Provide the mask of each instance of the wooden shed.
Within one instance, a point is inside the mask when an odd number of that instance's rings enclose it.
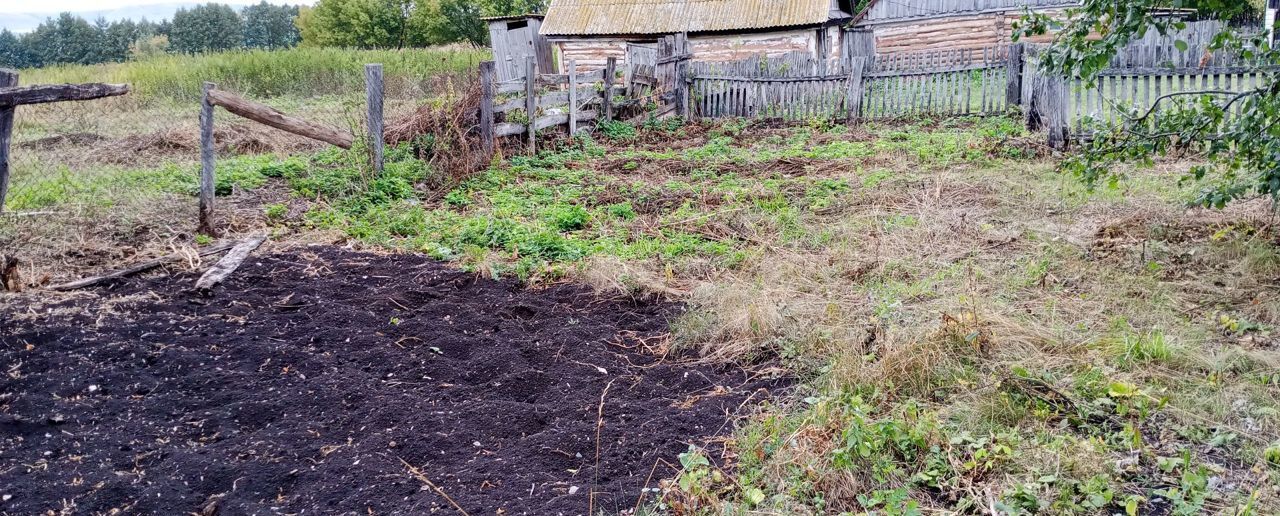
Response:
[[[852,19],[850,0],[552,0],[542,24],[541,32],[559,52],[561,64],[575,59],[579,70],[601,69],[610,56],[623,62],[628,44],[652,44],[663,36],[687,33],[692,61],[735,61],[761,54],[772,57],[806,51],[818,60],[836,62],[840,57],[844,34],[840,27]]]
[[[483,18],[488,25],[498,81],[507,81],[520,79],[525,76],[527,58],[531,56],[536,57],[538,70],[544,73],[550,73],[553,68],[553,58],[552,47],[546,38],[540,34],[543,18],[541,14],[529,14],[525,15]]]

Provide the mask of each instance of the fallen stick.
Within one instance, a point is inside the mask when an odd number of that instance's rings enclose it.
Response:
[[[105,274],[49,287],[48,290],[60,291],[80,289],[98,284],[106,281],[131,275],[146,271],[168,263],[175,262],[185,259],[189,256],[178,252],[169,255]],[[199,250],[197,256],[204,256],[224,251],[233,247],[236,242],[224,242]]]
[[[247,257],[267,239],[267,234],[263,233],[257,236],[249,238],[240,242],[229,252],[199,278],[195,286],[196,291],[209,292],[215,286],[223,281],[239,267]]]
[[[457,503],[442,490],[432,482],[417,468],[403,459],[404,458],[397,457],[406,467],[411,475],[421,482],[428,486],[452,505],[458,511],[465,516],[470,515]]]

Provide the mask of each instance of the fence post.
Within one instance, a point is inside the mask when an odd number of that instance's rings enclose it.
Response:
[[[863,75],[868,57],[856,56],[849,59],[850,75],[846,93],[847,123],[851,125],[861,120],[861,114],[862,100],[864,93],[864,82]]]
[[[384,105],[384,86],[382,64],[365,64],[365,71],[368,125],[372,163],[375,174],[380,174],[383,170],[384,146],[384,121],[383,117]]]
[[[1037,50],[1033,47],[1026,50],[1023,57],[1023,71],[1020,81],[1019,99],[1025,126],[1030,131],[1039,130],[1041,126],[1040,107],[1040,91],[1042,84],[1039,68],[1035,58]]]
[[[1019,105],[1022,101],[1022,83],[1023,79],[1022,74],[1023,67],[1024,43],[1017,43],[1010,46],[1007,58],[1007,86],[1006,90],[1007,102],[1008,106]]]
[[[1053,149],[1061,151],[1067,150],[1069,137],[1068,90],[1066,77],[1057,74],[1047,75],[1042,75],[1044,83],[1042,100],[1040,101],[1045,123],[1048,129],[1048,145]]]
[[[609,57],[606,62],[606,66],[603,72],[604,88],[602,93],[603,97],[602,102],[603,102],[604,120],[613,120],[613,83],[616,72],[616,57]]]
[[[569,136],[574,136],[577,131],[577,79],[576,75],[577,71],[576,64],[576,60],[571,59],[568,63],[568,83],[569,87],[568,98]]]
[[[482,93],[480,108],[480,129],[484,150],[487,156],[492,156],[494,149],[494,100],[495,96],[494,87],[496,72],[496,63],[492,61],[485,61],[480,63],[479,70]]]
[[[526,92],[526,110],[528,120],[526,130],[528,137],[529,154],[536,154],[536,126],[537,108],[536,85],[537,76],[536,61],[533,56],[528,56],[526,63]]]
[[[10,179],[10,150],[12,138],[12,131],[16,106],[0,108],[0,214],[4,211],[7,197],[7,193]],[[19,83],[19,73],[12,69],[0,69],[0,88],[16,87]]]
[[[205,82],[202,87],[203,95],[199,120],[201,137],[201,169],[199,181],[199,214],[198,233],[213,236],[217,235],[212,219],[214,206],[215,187],[214,120],[214,107],[209,98],[209,92],[217,87],[212,82]]]
[[[675,56],[678,60],[676,61],[674,82],[676,87],[677,113],[686,120],[690,117],[690,81],[688,76],[689,64],[688,58],[689,48],[687,33],[680,33],[675,36]]]

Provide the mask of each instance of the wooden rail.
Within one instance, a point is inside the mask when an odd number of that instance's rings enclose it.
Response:
[[[128,94],[130,90],[127,85],[93,83],[79,84],[39,85],[19,87],[19,75],[17,71],[9,69],[0,69],[0,213],[4,212],[10,179],[10,152],[15,109],[21,105],[74,101],[83,101]]]
[[[210,104],[222,107],[233,114],[294,134],[314,139],[346,149],[350,149],[355,138],[349,133],[287,115],[280,111],[260,103],[253,102],[226,91],[210,88],[205,94]]]

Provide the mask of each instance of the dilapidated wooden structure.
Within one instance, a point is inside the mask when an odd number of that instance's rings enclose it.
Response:
[[[496,70],[496,76],[499,81],[509,81],[522,79],[526,72],[526,63],[531,56],[534,60],[538,69],[545,73],[550,72],[553,68],[553,57],[552,48],[547,39],[540,34],[543,16],[539,14],[483,18],[488,26],[491,44]]]
[[[1020,18],[1026,9],[1053,15],[1079,4],[1078,0],[871,0],[864,9],[857,13],[851,25],[856,29],[869,32],[873,36],[875,52],[879,54],[936,50],[976,49],[1008,44],[1011,38],[1013,22]]]
[[[610,57],[622,62],[627,58],[629,44],[650,47],[666,36],[687,33],[690,57],[694,61],[736,61],[757,55],[776,57],[788,54],[805,54],[818,63],[839,63],[846,36],[841,27],[852,19],[850,0],[552,0],[541,27],[541,33],[559,53],[561,64],[574,60],[580,70],[601,70]]]

